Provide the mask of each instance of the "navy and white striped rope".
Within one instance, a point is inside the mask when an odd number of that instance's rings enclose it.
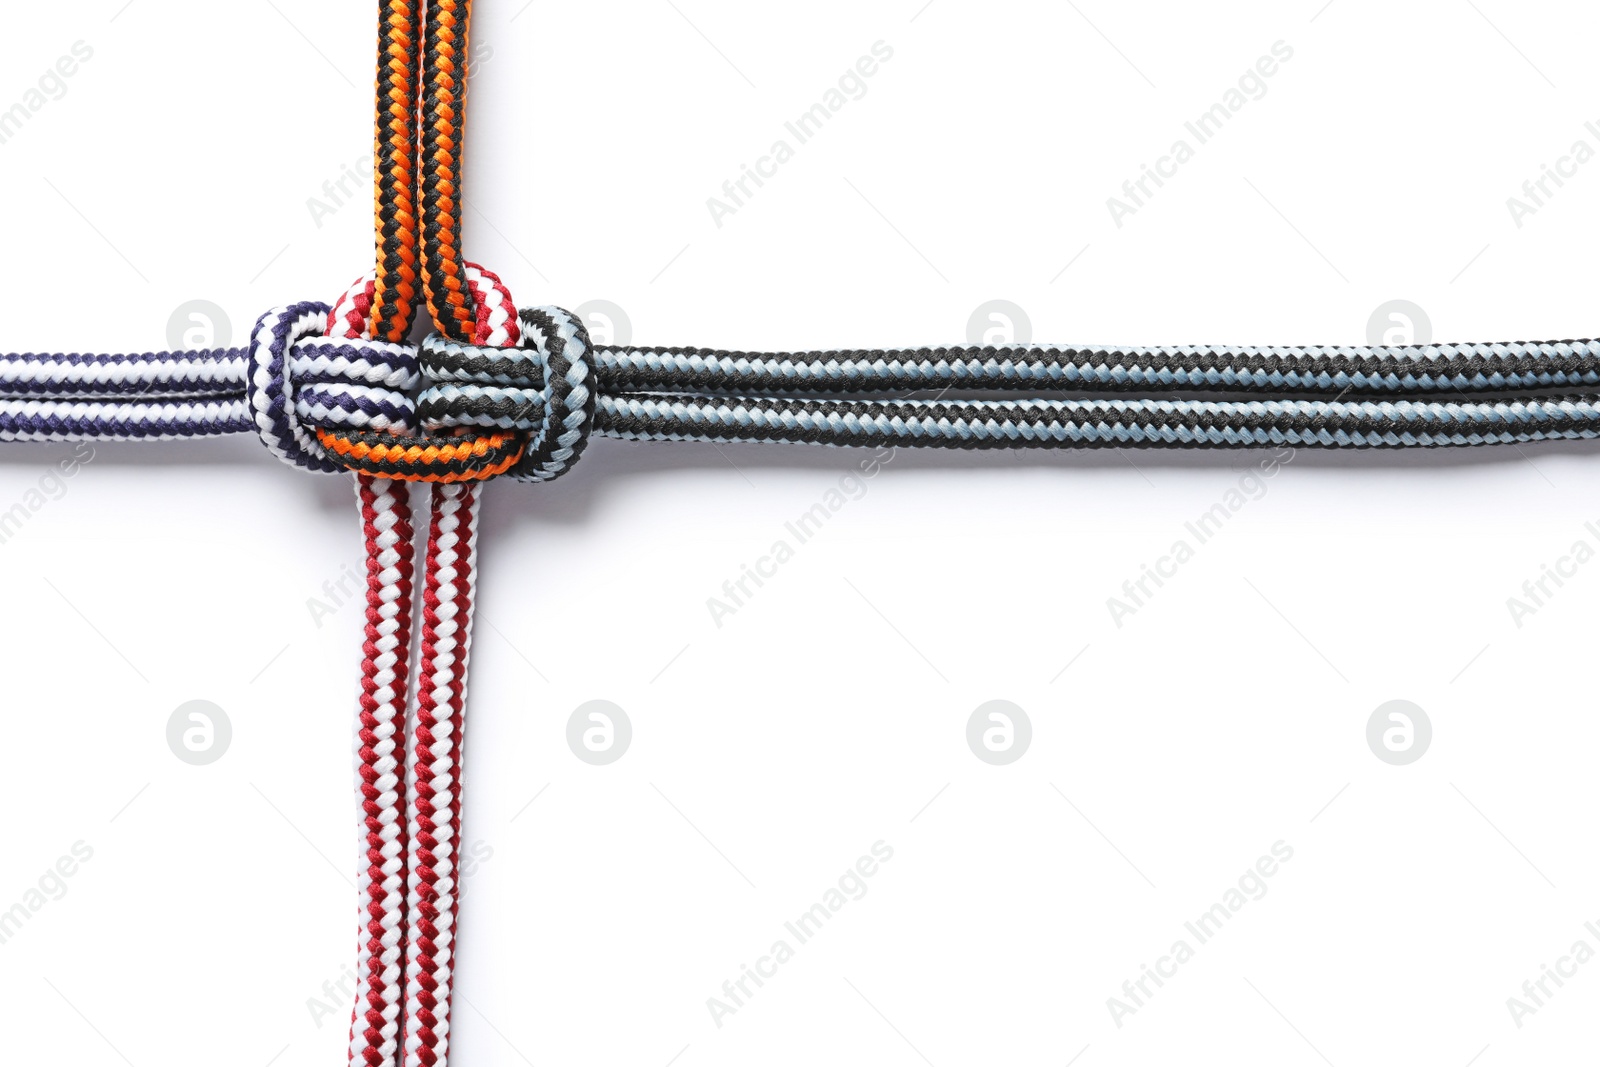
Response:
[[[578,318],[556,307],[522,311],[520,347],[473,346],[432,337],[421,347],[321,337],[329,309],[301,303],[263,315],[245,349],[129,356],[0,356],[0,440],[162,439],[257,431],[276,455],[312,470],[341,470],[319,445],[314,431],[473,427],[519,430],[530,442],[512,476],[542,482],[569,470],[591,435],[647,440],[930,446],[959,448],[1291,446],[1365,448],[1472,446],[1600,436],[1600,390],[1600,359],[1600,341],[1373,347],[1180,346],[1126,349],[1027,345],[765,354],[691,349],[594,348]],[[1152,392],[1237,393],[1245,398],[1154,399]],[[1069,393],[1134,393],[1133,399],[1071,398]]]
[[[1362,393],[1471,392],[1600,385],[1600,340],[1393,347],[1336,347],[1172,346],[1156,348],[1065,347],[1025,345],[766,354],[687,348],[648,349],[599,347],[594,354],[602,385],[608,392],[635,391],[871,391],[952,386],[967,388],[1024,387],[1041,384],[1082,388]],[[0,355],[0,398],[64,397],[159,398],[235,396],[245,378],[250,348],[133,355]]]
[[[0,441],[165,440],[251,432],[254,427],[241,396],[216,399],[204,398],[179,402],[157,400],[136,402],[44,399],[0,399]]]
[[[315,434],[315,429],[410,430],[415,422],[415,407],[411,398],[419,379],[415,347],[387,342],[326,336],[330,306],[309,302],[273,310],[257,321],[249,351],[245,398],[255,427],[272,453],[287,462],[316,471],[339,474],[346,469],[329,457]]]
[[[0,355],[0,440],[44,441],[141,439],[154,440],[258,432],[274,454],[292,463],[318,471],[341,472],[345,469],[327,458],[315,435],[314,429],[408,430],[415,425],[414,394],[420,381],[415,346],[324,336],[330,308],[322,303],[304,303],[272,310],[257,322],[249,348],[178,353],[104,356]]]
[[[244,377],[247,351],[239,349],[132,355],[0,355],[0,394],[11,399],[29,396],[60,397],[111,397],[123,399],[133,396],[152,398],[209,397],[236,392]]]

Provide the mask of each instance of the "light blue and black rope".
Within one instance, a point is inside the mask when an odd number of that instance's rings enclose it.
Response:
[[[292,416],[274,437],[278,453],[298,454],[284,442],[311,440],[317,430],[376,432],[410,426],[445,432],[469,428],[512,431],[527,438],[523,455],[508,473],[522,480],[546,481],[571,468],[591,435],[644,440],[966,448],[1211,447],[1395,448],[1472,446],[1600,436],[1600,342],[1589,340],[1400,347],[1182,346],[1143,348],[1016,346],[762,354],[698,349],[594,348],[578,318],[556,307],[522,311],[523,346],[493,349],[431,336],[421,348],[257,331],[248,349],[134,356],[0,356],[0,440],[185,437],[272,430],[252,416],[252,397],[264,390],[282,401],[273,409]],[[320,456],[317,470],[337,467]]]

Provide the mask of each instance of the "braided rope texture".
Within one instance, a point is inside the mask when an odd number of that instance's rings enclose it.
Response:
[[[1319,347],[1181,346],[1161,348],[1113,348],[1058,346],[996,346],[765,354],[692,348],[595,348],[597,383],[601,392],[878,392],[922,388],[994,389],[1046,385],[1090,391],[1118,391],[1148,388],[1202,391],[1269,391],[1341,394],[1469,393],[1600,385],[1600,340],[1565,340],[1392,347]],[[0,398],[99,398],[121,402],[189,397],[236,398],[242,391],[250,350],[236,349],[130,355],[0,354]],[[354,290],[341,299],[331,318],[361,315],[362,295]]]
[[[60,398],[168,399],[182,397],[213,397],[240,393],[245,377],[246,349],[231,349],[173,353],[151,353],[135,355],[43,355],[21,354],[0,356],[0,395],[15,398],[30,396]]]
[[[476,550],[479,525],[479,488],[470,482],[436,483],[431,488],[415,740],[408,807],[410,843],[407,901],[411,927],[405,966],[407,998],[404,1067],[445,1067],[448,1056],[456,922],[459,906],[458,867],[462,798],[462,741],[476,574]],[[469,264],[467,281],[474,291],[476,313],[470,339],[496,348],[520,345],[524,338],[511,296],[497,276]]]
[[[361,862],[358,866],[359,930],[356,969],[359,983],[349,1035],[349,1061],[352,1067],[395,1067],[401,1045],[405,870],[405,820],[402,813],[404,742],[407,711],[415,553],[412,517],[406,486],[360,474],[355,480],[364,536],[367,579],[365,626],[355,756]],[[357,281],[323,318],[329,341],[353,346],[371,337],[376,325],[371,313],[378,283],[375,275]],[[295,407],[318,379],[307,367],[297,367],[275,386],[282,391],[301,386]],[[409,387],[415,377],[413,361],[393,384]],[[344,381],[361,370],[343,363],[337,367]],[[307,435],[297,425],[292,436],[298,445]],[[401,346],[390,344],[381,349],[406,354]],[[316,403],[319,413],[329,405]]]
[[[401,816],[402,768],[413,597],[414,537],[406,486],[363,476],[356,479],[365,543],[367,584],[359,717],[356,748],[356,772],[363,865],[358,872],[359,928],[357,972],[360,983],[350,1031],[350,1063],[362,1067],[386,1067],[397,1063],[402,993],[405,861],[404,821]]]
[[[526,449],[523,435],[509,430],[479,435],[459,431],[453,437],[415,436],[331,427],[317,431],[318,441],[330,461],[353,470],[405,481],[443,482],[482,481],[504,474],[522,462]],[[522,344],[524,335],[510,295],[499,277],[470,262],[466,272],[476,308],[473,335],[494,349]]]
[[[0,400],[0,441],[48,442],[90,440],[173,440],[252,432],[256,427],[243,398],[184,402],[129,403],[101,401],[25,400]]]
[[[423,348],[427,387],[413,406],[409,349],[330,349],[314,339],[319,305],[298,305],[264,316],[248,350],[130,356],[0,356],[0,440],[165,439],[254,431],[267,435],[275,453],[318,470],[356,469],[414,480],[483,478],[504,472],[545,481],[580,455],[584,434],[654,440],[779,441],[997,447],[1126,445],[1196,447],[1442,447],[1594,436],[1589,413],[1600,394],[1531,392],[1600,386],[1600,342],[1586,340],[1404,347],[1103,349],[1033,346],[771,354],[686,349],[588,348],[577,328],[563,338],[565,311],[540,308],[511,320],[503,285],[489,273],[469,268],[469,285],[477,289],[474,335],[486,328],[508,340],[513,320],[521,326],[517,349],[432,339]],[[941,393],[1146,392],[1156,389],[1265,393],[1260,400],[950,399],[937,408],[881,396],[927,390]],[[419,423],[494,430],[484,438],[407,438],[386,432]],[[361,298],[348,296],[328,314],[334,320],[360,317]]]
[[[343,433],[325,432],[322,438],[328,452],[346,469],[406,482],[454,482],[487,480],[506,472],[522,457],[523,445],[517,434],[497,433],[477,437],[418,439],[373,432]]]
[[[422,252],[425,287],[429,309],[438,332],[464,342],[474,337],[477,311],[462,252],[460,207],[462,183],[462,141],[464,136],[467,65],[471,0],[427,0],[426,37],[423,60],[420,177],[423,209]]]
[[[416,314],[419,278],[417,250],[416,187],[417,88],[420,58],[419,35],[422,17],[421,0],[380,0],[374,157],[376,268],[369,317],[371,337],[396,343],[406,341]]]
[[[357,973],[364,983],[352,1013],[348,1058],[353,1067],[395,1067],[401,1055],[405,921],[406,827],[402,803],[415,552],[408,486],[358,473],[356,483],[365,535],[368,581],[356,765],[366,864],[359,877],[365,936],[358,945]],[[323,450],[322,435],[334,427],[351,427],[366,432],[403,432],[416,424],[410,404],[415,349],[399,349],[411,333],[418,302],[416,191],[417,94],[421,0],[380,0],[374,132],[375,272],[346,292],[329,314],[328,335],[389,343],[392,372],[380,386],[402,391],[400,396],[372,395],[373,383],[349,388],[353,365],[329,366],[323,373],[343,372],[344,392],[296,410],[301,421],[315,430],[317,450]],[[293,379],[317,401],[325,399],[313,384],[328,384],[299,367],[292,367]]]
[[[408,813],[410,850],[407,901],[411,932],[406,948],[407,1025],[404,1054],[405,1067],[443,1067],[448,1055],[456,922],[459,905],[458,863],[462,796],[461,751],[476,569],[479,488],[470,484],[434,485],[426,553],[422,635],[414,748],[410,774],[412,786]]]
[[[576,315],[556,307],[522,310],[519,348],[458,345],[436,335],[424,343],[422,358],[430,385],[418,400],[418,417],[431,427],[486,427],[520,431],[529,438],[524,457],[509,473],[523,481],[549,481],[568,471],[580,458],[592,429],[596,402],[592,348],[586,328]]]
[[[712,401],[669,397],[601,397],[595,431],[624,439],[666,441],[767,441],[842,446],[898,445],[953,448],[1233,447],[1401,448],[1510,444],[1553,439],[1586,439],[1600,436],[1600,397],[1591,395],[1477,403],[1296,401],[1209,402],[1205,401],[834,401],[733,398]]]
[[[346,468],[329,458],[318,434],[326,428],[358,426],[370,430],[407,430],[415,418],[411,398],[418,376],[414,347],[365,339],[365,317],[339,312],[353,303],[347,296],[335,309],[317,303],[302,303],[270,312],[259,320],[252,335],[244,397],[255,427],[270,451],[281,460],[316,471],[335,473]],[[358,284],[368,301],[374,282],[367,278]],[[332,329],[344,336],[325,336]]]
[[[1600,341],[1567,340],[1541,343],[1450,344],[1394,347],[1317,346],[1181,346],[1133,348],[1026,345],[765,354],[688,348],[647,349],[601,348],[595,352],[601,387],[605,392],[644,391],[705,392],[756,391],[876,392],[923,388],[1020,389],[1042,386],[1099,391],[1166,390],[1346,394],[1481,392],[1600,385]]]

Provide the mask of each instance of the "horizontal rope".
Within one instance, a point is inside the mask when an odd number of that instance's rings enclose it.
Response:
[[[764,354],[688,348],[652,349],[600,347],[595,350],[598,384],[603,392],[881,392],[949,388],[1016,391],[1045,386],[1100,391],[1195,391],[1398,394],[1440,392],[1487,392],[1600,384],[1600,341],[1576,340],[1394,347],[1312,347],[1188,346],[1125,348],[1009,345],[1003,346]]]
[[[136,396],[162,398],[242,395],[248,354],[245,348],[189,352],[130,355],[40,355],[22,354],[0,355],[0,397],[16,399],[29,396],[55,398],[100,396],[126,399]]]
[[[637,396],[599,397],[594,435],[637,440],[782,442],[835,445],[902,444],[960,448],[1137,446],[1250,447],[1283,444],[1316,447],[1429,447],[1483,445],[1600,436],[1600,394],[1531,402],[1467,403],[1206,402],[1202,401],[867,402],[700,399]],[[90,404],[50,401],[0,401],[0,441],[167,440],[255,432],[243,400],[186,404]]]
[[[543,481],[571,467],[587,434],[642,440],[750,441],[978,448],[1291,446],[1369,448],[1468,446],[1596,436],[1596,392],[1475,399],[1475,394],[1600,386],[1600,342],[1586,340],[1388,347],[1243,347],[1089,348],[1014,346],[764,354],[693,349],[589,348],[577,320],[556,308],[523,311],[521,347],[474,346],[431,337],[419,356],[414,346],[284,334],[274,376],[319,470],[350,465],[381,473],[389,457],[433,456],[416,468],[436,467],[449,439],[421,446],[411,437],[385,451],[383,434],[420,426],[526,434],[530,445],[514,464],[511,442],[493,444],[492,469]],[[0,355],[0,440],[172,439],[258,430],[244,399],[250,366],[267,366],[256,348],[116,356]],[[1154,392],[1311,393],[1297,399],[1072,399],[1060,392]],[[364,438],[329,457],[314,437],[335,431]],[[884,395],[935,390],[979,396],[906,401]],[[297,305],[290,317],[314,323],[312,305]],[[1039,393],[1024,399],[985,399],[981,393]]]
[[[792,353],[758,353],[691,348],[594,348],[598,386],[602,392],[731,392],[774,389],[826,392],[877,392],[952,387],[1008,391],[1043,384],[1097,390],[1267,391],[1329,393],[1487,392],[1600,384],[1600,340],[1572,340],[1393,347],[1215,347],[1117,348],[1020,345]],[[104,355],[0,354],[0,397],[143,396],[231,396],[243,392],[249,349],[236,348],[193,352]],[[460,364],[480,368],[471,380],[505,385],[524,376],[527,367],[497,371],[506,351],[450,343]]]
[[[142,402],[37,400],[0,399],[0,441],[169,440],[254,432],[255,427],[241,390],[237,398]]]
[[[596,414],[595,434],[635,440],[784,442],[844,446],[904,445],[961,448],[1132,447],[1263,447],[1276,445],[1341,448],[1388,448],[1465,446],[1600,437],[1600,395],[1590,395],[1508,402],[1172,401],[871,401],[755,399],[695,400],[669,397],[601,396]]]

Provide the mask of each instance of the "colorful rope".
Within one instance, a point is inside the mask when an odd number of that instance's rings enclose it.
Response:
[[[421,105],[423,142],[420,154],[422,200],[424,205],[423,262],[428,304],[437,331],[456,340],[467,341],[473,338],[477,315],[475,299],[461,252],[462,145],[471,9],[471,0],[428,0],[426,43]]]
[[[447,1061],[454,972],[455,925],[459,907],[457,868],[462,806],[462,739],[475,581],[480,495],[477,473],[452,482],[432,476],[427,551],[416,734],[407,811],[412,849],[408,865],[407,905],[411,931],[406,948],[406,1009],[405,1067],[442,1067]],[[509,292],[494,273],[467,263],[465,274],[475,314],[469,340],[496,350],[521,345],[524,336]],[[523,455],[521,435],[499,432],[483,438],[439,438],[469,442],[475,448],[504,439],[508,454],[493,464],[493,473],[503,473]]]
[[[414,543],[407,488],[390,480],[360,477],[356,481],[364,534],[367,586],[356,760],[360,845],[364,863],[358,870],[358,990],[349,1039],[350,1063],[378,1067],[395,1064],[400,1041],[405,876],[405,823],[402,814],[404,740],[413,596]]]
[[[567,471],[580,457],[593,427],[595,404],[593,352],[586,329],[576,317],[557,307],[521,311],[519,347],[461,345],[433,335],[423,345],[431,385],[418,400],[418,416],[429,426],[440,428],[471,426],[520,431],[528,441],[523,459],[509,472],[519,480],[548,481]]]
[[[370,303],[370,336],[395,343],[407,341],[415,318],[418,295],[416,188],[417,84],[420,55],[419,42],[422,14],[419,0],[380,0],[375,125],[375,204],[376,266]]]
[[[928,388],[1021,389],[1044,387],[1098,391],[1166,390],[1303,393],[1328,395],[1481,392],[1600,384],[1600,341],[1576,340],[1555,342],[1385,347],[1312,347],[1176,346],[1153,348],[1070,347],[1047,345],[765,354],[685,348],[659,349],[600,348],[596,353],[600,382],[605,392],[888,392]]]
[[[503,473],[521,460],[525,446],[519,433],[495,432],[480,436],[457,430],[449,437],[391,442],[383,453],[345,434],[323,435],[335,454],[365,450],[362,460],[393,477],[431,481],[415,738],[406,811],[410,846],[406,875],[409,934],[405,944],[406,1002],[403,1061],[406,1067],[445,1067],[448,1060],[459,895],[458,858],[462,813],[462,743],[475,585],[480,492],[474,482]],[[524,340],[514,301],[499,277],[461,257],[460,137],[464,114],[471,7],[469,0],[429,0],[423,74],[422,127],[419,148],[426,211],[422,228],[425,293],[436,326],[450,336],[491,348],[516,347]]]
[[[1141,389],[1342,394],[1485,392],[1600,385],[1600,339],[1395,347],[1305,347],[1179,346],[1156,348],[1119,348],[1022,345],[768,354],[688,348],[595,348],[598,388],[607,393],[640,392],[886,392],[945,387],[990,390],[1047,386],[1097,392]],[[134,400],[186,398],[236,399],[242,394],[249,348],[135,355],[0,355],[0,396]],[[425,351],[470,353],[476,346],[436,336],[424,343]],[[358,303],[348,292],[333,315],[341,319]],[[502,309],[490,309],[490,325],[503,324]],[[503,284],[492,295],[501,300]]]
[[[420,240],[425,298],[437,329],[455,339],[494,345],[516,343],[516,309],[499,277],[463,259],[461,231],[462,148],[471,12],[470,0],[427,0],[420,79],[414,72],[414,52],[381,51],[379,138],[403,132],[397,113],[403,110],[408,122],[421,107],[420,142],[417,148],[423,209]],[[375,434],[365,427],[323,425],[318,435],[324,452],[349,469],[405,481],[464,482],[488,479],[506,472],[522,458],[523,448],[518,434],[492,433],[478,437],[463,432],[447,438]],[[402,75],[421,88],[420,102],[407,97],[403,108],[399,98]],[[388,215],[382,208],[384,170],[380,168],[380,236]],[[380,239],[380,265],[390,243]],[[389,173],[410,175],[397,165]]]
[[[1399,348],[1210,348],[1123,350],[1028,346],[789,354],[731,353],[689,349],[590,349],[574,316],[554,308],[524,311],[521,347],[477,346],[432,336],[415,359],[408,348],[359,341],[337,346],[316,338],[318,305],[299,305],[264,316],[251,349],[185,354],[92,357],[0,356],[0,440],[161,439],[263,431],[273,452],[314,470],[356,470],[412,480],[480,480],[502,474],[545,481],[578,459],[586,435],[655,440],[1019,448],[1143,445],[1185,447],[1453,447],[1593,436],[1600,393],[1569,391],[1600,384],[1600,342],[1588,340]],[[1093,393],[1251,393],[1248,399],[1091,398]],[[482,437],[407,436],[390,430],[417,425],[494,431]],[[937,394],[938,400],[898,398],[917,391]]]
[[[1214,402],[1204,401],[829,401],[731,398],[713,403],[680,401],[674,398],[602,398],[596,428],[610,436],[651,441],[759,441],[869,447],[882,445],[973,449],[1134,447],[1209,448],[1264,448],[1280,445],[1317,448],[1407,448],[1471,446],[1600,437],[1600,395],[1486,403],[1287,401]]]
[[[412,517],[405,486],[360,474],[355,480],[363,531],[367,579],[366,612],[355,757],[359,847],[365,865],[358,865],[357,995],[349,1036],[350,1063],[378,1067],[395,1065],[401,1039],[405,858],[401,809],[414,556]],[[405,394],[417,377],[412,347],[370,340],[377,323],[377,274],[356,282],[331,309],[311,303],[269,314],[259,322],[251,351],[248,401],[266,446],[285,461],[312,470],[340,471],[342,467],[327,456],[308,424],[357,420],[401,432],[411,428],[414,413]]]
[[[367,595],[355,757],[359,860],[358,992],[349,1035],[349,1063],[370,1067],[447,1067],[459,897],[463,738],[482,493],[477,483],[499,476],[546,482],[572,469],[592,435],[641,440],[967,448],[1210,447],[1404,448],[1470,446],[1600,436],[1600,341],[1394,347],[1242,347],[1074,348],[1042,345],[764,354],[693,349],[594,348],[579,318],[557,307],[517,310],[502,280],[462,255],[462,172],[471,0],[380,0],[375,118],[375,268],[332,305],[300,303],[268,311],[243,349],[137,355],[0,355],[0,440],[172,439],[254,431],[279,460],[320,473],[354,472],[366,554]],[[410,665],[416,553],[407,481],[430,482],[418,669]],[[419,305],[426,304],[437,333],[418,348],[409,341]],[[408,682],[417,683],[415,733],[407,745]]]
[[[363,528],[367,578],[366,612],[356,750],[356,781],[363,866],[358,865],[358,987],[349,1036],[349,1062],[364,1067],[393,1067],[402,1044],[403,963],[405,926],[406,841],[402,805],[415,547],[408,489],[403,484],[359,473],[355,481]],[[416,206],[416,94],[421,16],[420,0],[380,0],[374,134],[375,269],[372,276],[349,289],[328,315],[325,334],[384,358],[303,368],[290,361],[298,427],[291,428],[295,444],[332,467],[342,467],[324,452],[320,437],[331,425],[356,426],[367,433],[406,432],[416,424],[403,392],[412,383],[415,349],[407,344],[418,302]],[[329,421],[334,411],[346,417]]]
[[[468,484],[434,485],[425,567],[426,572],[415,741],[410,772],[411,787],[407,811],[411,851],[407,868],[407,904],[410,932],[406,945],[406,1067],[435,1067],[447,1063],[455,956],[455,934],[459,903],[458,859],[462,813],[462,740],[476,573],[479,487]]]

